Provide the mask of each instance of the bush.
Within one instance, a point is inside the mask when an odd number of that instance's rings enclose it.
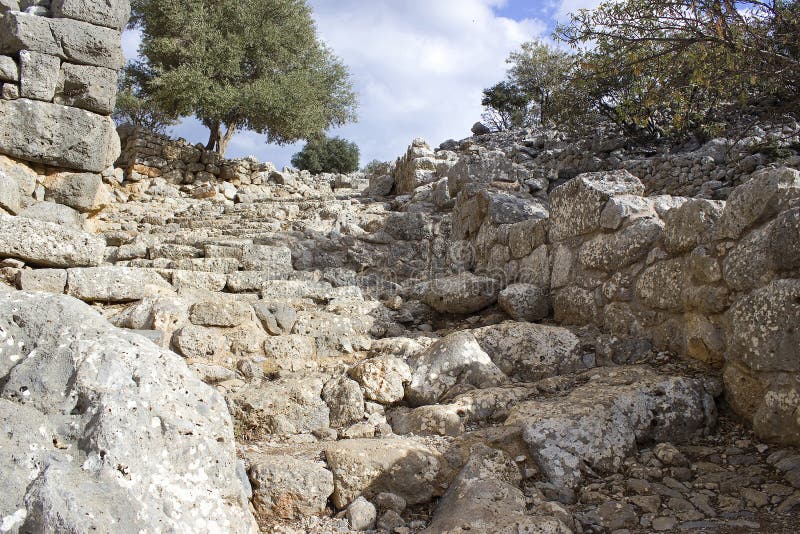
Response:
[[[309,171],[313,174],[328,173],[335,173],[346,174],[358,171],[360,154],[356,144],[337,137],[330,138],[325,136],[320,136],[309,140],[301,151],[293,156],[291,162],[297,169]]]

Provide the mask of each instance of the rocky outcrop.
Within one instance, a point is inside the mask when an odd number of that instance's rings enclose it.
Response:
[[[236,532],[255,532],[255,526],[247,506],[244,488],[237,477],[232,424],[221,395],[198,380],[176,354],[160,349],[142,337],[113,328],[102,317],[74,298],[27,293],[0,294],[0,336],[4,337],[0,354],[0,418],[3,422],[3,449],[21,453],[3,457],[4,487],[0,513],[5,530],[34,531],[76,531],[105,530],[111,523],[141,530],[222,530]]]

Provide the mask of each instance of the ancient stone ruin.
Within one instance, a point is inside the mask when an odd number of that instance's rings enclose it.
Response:
[[[644,153],[602,133],[583,140],[531,129],[480,135],[433,148],[416,139],[386,174],[318,175],[246,159],[224,160],[200,147],[129,127],[120,128],[123,150],[108,115],[115,95],[102,77],[120,66],[119,33],[129,13],[124,1],[1,2],[3,99],[0,103],[0,372],[0,532],[382,532],[387,533],[796,532],[800,517],[800,162],[797,124],[761,124],[764,137],[779,131],[786,148],[782,160],[721,138],[689,153]]]

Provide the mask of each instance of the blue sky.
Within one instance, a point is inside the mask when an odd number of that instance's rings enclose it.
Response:
[[[356,142],[361,149],[362,164],[374,159],[389,160],[399,156],[415,137],[422,137],[434,146],[449,138],[460,139],[468,136],[471,125],[481,117],[481,90],[504,78],[506,56],[526,40],[548,37],[556,20],[563,20],[570,10],[598,5],[598,0],[310,0],[320,35],[349,66],[360,100],[359,121],[329,132]],[[263,136],[250,132],[243,132],[234,136],[227,157],[255,156],[262,161],[272,161],[280,167],[289,164],[292,155],[302,148],[303,142],[283,147],[265,144]],[[208,131],[192,119],[186,119],[169,133],[193,142],[207,142]],[[139,36],[127,31],[122,38],[127,58],[135,56]]]

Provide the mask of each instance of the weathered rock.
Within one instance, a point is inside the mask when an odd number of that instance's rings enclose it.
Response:
[[[374,529],[377,517],[377,512],[375,506],[363,497],[359,497],[347,507],[346,516],[350,524],[350,528],[355,531],[365,531]]]
[[[204,326],[233,327],[238,326],[251,319],[253,313],[251,307],[248,303],[230,298],[222,298],[214,300],[204,300],[193,305],[191,309],[189,318],[193,324]]]
[[[435,510],[434,517],[427,529],[423,531],[427,534],[452,533],[467,531],[489,532],[501,534],[514,534],[522,532],[557,534],[566,534],[573,532],[557,518],[528,514],[525,495],[517,486],[519,479],[518,469],[503,452],[478,445],[472,452],[467,463],[452,483]]]
[[[229,404],[236,423],[237,435],[247,439],[257,440],[271,434],[282,435],[309,433],[329,426],[329,408],[321,398],[324,381],[320,376],[310,375],[281,379],[254,387],[244,389],[229,395]]]
[[[23,49],[20,53],[20,97],[48,102],[53,100],[61,64],[60,59],[54,56]]]
[[[391,404],[401,401],[405,394],[405,385],[411,381],[412,375],[410,367],[403,361],[387,355],[366,360],[353,367],[348,373],[363,387],[365,398],[384,404]]]
[[[0,53],[11,54],[24,50],[54,55],[71,63],[92,65],[117,70],[123,66],[124,60],[120,43],[120,32],[79,21],[64,19],[53,19],[24,13],[12,12],[6,14],[0,22]],[[76,5],[81,4],[86,5],[85,1],[73,0]]]
[[[492,387],[503,383],[508,379],[480,347],[470,332],[456,332],[435,343],[417,360],[411,381],[406,387],[406,399],[412,406],[418,406],[435,403],[454,386],[460,384],[468,384],[478,388]]]
[[[15,100],[0,100],[0,124],[5,125],[0,130],[0,152],[21,159],[53,166],[95,172],[100,172],[114,163],[120,152],[120,145],[113,120],[84,110],[22,98]]]
[[[479,311],[496,302],[499,291],[499,285],[497,281],[491,278],[475,275],[471,273],[464,273],[435,280],[426,284],[423,290],[423,301],[440,313],[467,314]]]
[[[370,195],[381,197],[385,197],[390,195],[394,187],[395,183],[394,178],[390,175],[382,175],[378,176],[374,176],[370,177],[368,191]]]
[[[316,355],[316,346],[313,337],[296,334],[270,337],[266,338],[264,342],[264,352],[269,356],[278,359],[287,359],[291,358],[310,359]]]
[[[114,328],[98,314],[72,297],[19,292],[0,295],[0,320],[4,337],[14,343],[3,344],[1,362],[15,361],[11,366],[0,364],[2,383],[0,417],[4,420],[3,447],[14,445],[17,436],[26,436],[12,463],[17,471],[9,471],[4,464],[4,495],[0,512],[6,525],[17,511],[20,531],[78,531],[106,530],[111,523],[149,530],[210,529],[239,532],[256,532],[256,526],[250,514],[242,486],[235,473],[236,460],[231,422],[222,396],[195,379],[180,358],[135,335]],[[80,451],[83,461],[75,462],[73,451]],[[21,418],[7,419],[17,411]],[[29,447],[41,439],[40,447]],[[39,429],[31,433],[32,423]]]
[[[328,381],[322,389],[321,396],[328,406],[330,411],[330,425],[334,428],[342,428],[361,421],[364,417],[364,397],[358,383],[347,378],[342,377]]]
[[[393,431],[399,435],[413,434],[420,436],[438,435],[443,436],[457,436],[463,433],[465,429],[464,424],[459,414],[460,410],[459,406],[453,405],[433,405],[429,406],[422,406],[414,409],[398,408],[392,411],[390,417]]]
[[[359,496],[369,499],[382,492],[394,493],[413,505],[428,502],[442,493],[442,485],[446,484],[449,473],[445,460],[440,453],[419,442],[409,439],[356,439],[336,442],[326,446],[324,450],[327,462],[334,475],[334,491],[332,498],[334,505],[340,509],[345,508]]]
[[[729,197],[718,226],[720,237],[732,239],[738,239],[745,230],[765,221],[788,208],[791,200],[800,198],[800,171],[788,168],[765,169],[756,173],[744,184],[736,188]]]
[[[3,209],[14,215],[18,214],[22,208],[19,188],[17,183],[10,177],[0,171],[0,209]]]
[[[80,212],[89,212],[99,210],[111,201],[110,196],[99,174],[81,173],[79,174],[60,174],[49,177],[45,180],[46,198],[51,201],[69,206]]]
[[[61,67],[57,80],[54,96],[54,103],[83,109],[103,115],[108,115],[112,113],[115,107],[118,73],[114,70],[105,68],[65,63]]]
[[[709,242],[716,232],[716,226],[723,212],[725,206],[724,202],[701,199],[690,199],[677,208],[669,211],[664,216],[665,225],[664,234],[664,242],[668,251],[672,253],[684,253],[690,251],[699,245]]]
[[[168,283],[156,272],[144,269],[111,266],[107,267],[72,268],[67,270],[67,293],[81,300],[88,302],[127,302],[139,300],[155,295],[172,293],[172,286]]]
[[[583,266],[590,269],[596,269],[611,272],[615,272],[644,258],[661,235],[664,227],[663,223],[657,219],[643,218],[635,221],[621,230],[608,234],[601,234],[585,243],[580,249],[578,259]]]
[[[575,325],[592,324],[599,319],[599,310],[594,292],[575,286],[572,286],[557,290],[553,294],[553,305],[555,321],[560,324],[570,324]]]
[[[192,360],[209,361],[213,361],[220,355],[224,353],[226,347],[225,338],[211,330],[201,326],[191,325],[187,325],[180,329],[173,338],[173,343],[177,351],[184,356]]]
[[[683,292],[687,278],[684,259],[679,258],[655,263],[641,274],[635,288],[637,296],[651,308],[675,311],[681,310],[683,300]]]
[[[0,82],[11,82],[15,83],[19,81],[19,68],[16,62],[12,57],[6,56],[0,56]]]
[[[526,323],[505,322],[500,324],[473,330],[475,338],[480,346],[503,373],[523,381],[534,381],[571,372],[583,368],[580,340],[566,328]]]
[[[0,216],[0,257],[9,257],[18,258],[34,265],[52,267],[93,266],[102,263],[106,244],[102,239],[83,232],[66,228],[54,223],[40,221],[22,217]]]
[[[615,195],[642,195],[645,187],[638,179],[626,171],[609,172],[584,174],[555,189],[551,195],[551,214],[550,239],[554,242],[595,231],[600,228],[600,218],[608,200]]]
[[[673,376],[663,376],[645,368],[623,367],[596,371],[592,380],[572,391],[567,397],[541,401],[536,400],[524,402],[513,408],[505,425],[520,426],[531,453],[552,483],[564,488],[574,488],[580,483],[585,466],[603,473],[613,473],[619,469],[625,457],[635,449],[636,443],[649,440],[679,442],[688,440],[709,429],[716,421],[716,408],[712,397],[699,380]]]
[[[21,210],[18,215],[22,217],[48,222],[54,223],[62,227],[78,230],[83,230],[83,218],[79,212],[68,206],[51,202],[36,202]]]
[[[512,319],[532,322],[544,319],[549,316],[551,308],[550,295],[549,288],[544,288],[530,284],[512,284],[499,293],[498,302],[500,306]]]
[[[34,270],[21,270],[17,278],[18,289],[26,291],[39,291],[59,294],[64,293],[67,280],[67,271],[62,269],[38,269]]]
[[[129,0],[53,0],[51,8],[53,16],[57,18],[68,18],[120,30],[124,29],[130,15],[130,5]]]
[[[244,270],[249,271],[263,271],[271,273],[277,277],[293,270],[291,255],[291,251],[286,247],[276,247],[260,245],[254,245],[245,248],[243,252],[242,263]]]
[[[250,465],[248,473],[253,489],[253,503],[259,516],[266,518],[295,519],[324,513],[328,500],[334,489],[332,473],[323,466],[321,462],[294,458],[290,456],[276,456],[261,454],[248,458]]]

